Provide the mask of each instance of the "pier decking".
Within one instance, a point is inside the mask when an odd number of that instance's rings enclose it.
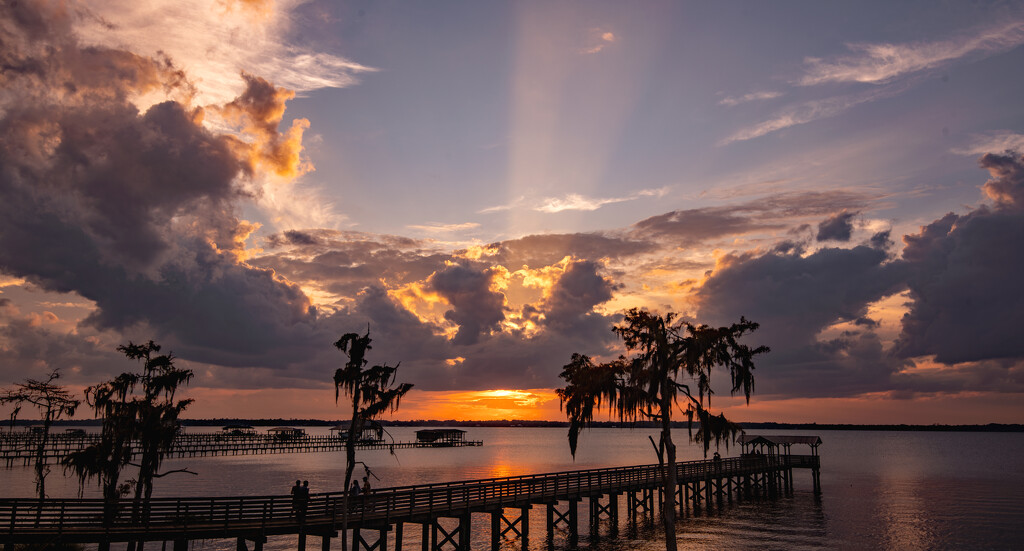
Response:
[[[573,545],[578,535],[577,504],[587,499],[591,535],[599,533],[602,519],[611,519],[612,530],[617,530],[621,498],[625,496],[625,513],[629,519],[657,511],[664,468],[658,465],[641,465],[380,489],[349,501],[350,550],[384,551],[402,549],[404,526],[409,523],[420,524],[423,551],[469,550],[472,513],[491,515],[491,549],[497,550],[503,537],[509,534],[519,539],[523,550],[529,549],[529,512],[535,506],[546,506],[547,538],[563,525]],[[328,551],[342,524],[345,495],[337,492],[311,495],[303,515],[294,510],[291,496],[168,498],[155,498],[138,504],[127,498],[106,513],[101,499],[0,499],[0,540],[8,551],[22,543],[160,541],[174,541],[174,550],[185,549],[190,540],[235,538],[239,549],[261,549],[268,535],[298,534],[299,548],[304,550],[308,534],[321,537],[321,549]],[[769,496],[792,491],[793,469],[805,468],[817,473],[820,467],[818,455],[755,455],[678,463],[678,501],[682,515],[693,509],[751,495]],[[439,520],[443,518],[456,519],[456,528],[446,529]],[[820,489],[815,475],[815,492]]]
[[[176,437],[174,446],[168,456],[177,458],[215,456],[341,451],[345,449],[345,439],[334,435],[285,437],[263,434],[228,435],[224,434],[183,434]],[[0,434],[0,464],[11,466],[18,464],[30,465],[34,460],[40,436],[28,433]],[[55,463],[68,454],[98,442],[99,435],[85,434],[69,435],[51,434],[44,455],[47,462]],[[356,442],[357,449],[391,449],[478,446],[482,445],[482,441],[450,440],[430,442],[417,441],[409,442],[389,442],[365,440]]]

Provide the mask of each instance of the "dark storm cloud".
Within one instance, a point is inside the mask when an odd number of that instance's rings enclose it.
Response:
[[[983,191],[996,202],[999,208],[1015,211],[1024,210],[1024,167],[1019,154],[1009,151],[1003,154],[986,154],[980,160],[980,165],[990,172],[991,178],[983,185]]]
[[[167,60],[146,58],[115,49],[78,47],[71,29],[70,11],[43,3],[5,3],[0,9],[0,40],[4,70],[0,140],[0,271],[26,278],[48,291],[74,292],[97,303],[84,325],[123,331],[144,326],[153,333],[143,336],[161,341],[187,359],[224,365],[252,365],[280,367],[309,358],[303,351],[317,337],[315,312],[298,288],[277,280],[271,272],[239,264],[236,255],[251,227],[234,217],[234,203],[248,194],[235,185],[251,171],[240,140],[210,132],[200,125],[201,113],[169,100],[140,113],[126,98],[158,88],[187,96],[187,83]]]
[[[848,212],[844,211],[831,216],[819,224],[816,240],[820,242],[829,240],[845,242],[849,241],[852,235],[853,227],[852,219],[858,214],[855,212]]]
[[[453,344],[474,344],[481,336],[499,329],[501,322],[505,320],[505,300],[503,294],[491,290],[494,274],[491,269],[459,264],[455,264],[435,273],[428,281],[428,286],[447,300],[452,307],[443,316],[460,327],[453,340]]]
[[[903,330],[896,347],[897,353],[905,357],[934,354],[938,362],[949,363],[991,359],[1024,358],[1024,339],[1020,338],[1019,324],[1024,307],[1024,294],[1021,290],[1021,275],[1024,270],[1024,163],[1018,155],[985,155],[980,162],[993,176],[984,186],[985,192],[997,202],[994,208],[981,208],[962,216],[951,213],[922,228],[921,233],[905,236],[903,258],[909,270],[908,282],[913,302],[903,321]]]
[[[354,297],[368,286],[377,286],[384,282],[391,286],[399,286],[412,282],[422,281],[435,272],[444,269],[447,262],[454,260],[451,254],[429,248],[428,243],[404,237],[361,232],[328,230],[291,230],[267,237],[266,244],[273,252],[250,260],[251,264],[274,270],[294,281],[309,281],[329,292],[340,296]]]
[[[894,244],[891,238],[891,230],[884,230],[876,233],[870,238],[869,243],[872,247],[879,249],[888,249]]]
[[[864,318],[870,303],[899,291],[903,284],[899,266],[887,262],[887,253],[865,246],[849,249],[827,248],[806,256],[778,252],[739,255],[725,258],[698,292],[699,321],[717,324],[735,323],[742,316],[761,324],[761,328],[748,338],[749,342],[771,346],[772,352],[759,361],[759,392],[804,396],[847,396],[884,388],[898,364],[885,356],[881,342],[871,327],[863,326],[861,331],[849,331],[823,341],[817,338],[821,331],[838,322],[855,322]]]
[[[600,275],[598,265],[590,261],[579,261],[570,263],[551,290],[549,295],[539,309],[543,312],[546,325],[559,333],[583,336],[594,336],[608,333],[614,318],[601,315],[593,311],[594,307],[610,300],[617,287],[612,281]]]
[[[773,351],[759,363],[761,392],[806,396],[837,396],[876,392],[896,392],[908,396],[939,392],[982,391],[1019,391],[1024,385],[1024,346],[1017,323],[1024,308],[1024,293],[1020,292],[1019,274],[1024,272],[1024,162],[1017,154],[985,155],[980,163],[992,176],[982,189],[996,203],[961,216],[951,213],[923,227],[919,233],[905,236],[902,258],[889,260],[890,231],[877,232],[866,244],[848,249],[826,248],[806,256],[788,241],[763,254],[748,253],[726,257],[698,293],[701,320],[727,324],[742,315],[763,325],[750,339],[771,346]],[[885,352],[877,333],[881,325],[866,316],[869,303],[909,288],[908,311],[902,319],[902,332],[892,349]],[[911,359],[930,356],[956,369],[900,371]],[[821,225],[827,238],[846,237],[849,218],[838,214]],[[838,322],[852,322],[846,331],[821,332]]]

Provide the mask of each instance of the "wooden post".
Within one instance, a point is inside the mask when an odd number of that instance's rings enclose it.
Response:
[[[529,549],[528,543],[529,539],[529,509],[532,507],[528,505],[521,508],[520,518],[521,528],[521,547],[522,551],[528,551]]]
[[[395,551],[402,551],[403,545],[403,534],[404,522],[398,520],[395,527],[396,532],[395,541]]]
[[[578,508],[579,498],[571,498],[568,503],[569,511],[568,510],[569,517],[568,521],[569,525],[569,542],[570,548],[576,548],[578,543]]]
[[[619,518],[619,503],[620,493],[614,493],[609,496],[611,511],[611,515],[612,535],[615,536],[618,534]]]
[[[431,551],[430,527],[433,521],[428,520],[422,523],[422,530],[421,547],[422,551]]]
[[[554,528],[555,530],[554,517],[554,513],[555,503],[546,503],[546,539],[549,547],[553,546]]]
[[[460,533],[459,540],[459,547],[460,551],[470,551],[471,527],[471,515],[468,511],[459,517],[459,526],[458,528]],[[382,551],[386,551],[386,548],[382,548]]]
[[[498,551],[500,546],[500,520],[503,513],[503,509],[491,512],[491,551]]]

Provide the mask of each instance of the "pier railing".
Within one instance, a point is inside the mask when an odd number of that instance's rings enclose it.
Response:
[[[261,496],[160,498],[141,501],[123,499],[110,509],[102,499],[0,499],[0,541],[38,541],[40,536],[56,537],[64,541],[128,541],[134,539],[184,538],[191,539],[233,537],[248,534],[295,533],[299,524],[335,528],[341,524],[346,496],[343,492],[313,494],[304,506],[283,495]],[[348,499],[350,522],[365,525],[384,524],[402,520],[460,514],[472,511],[489,511],[538,503],[649,488],[661,485],[664,468],[658,465],[626,466],[378,489],[371,493]],[[679,483],[722,477],[733,477],[784,469],[817,467],[818,456],[750,456],[676,463]]]

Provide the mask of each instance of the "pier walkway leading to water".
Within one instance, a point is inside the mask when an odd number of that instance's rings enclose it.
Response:
[[[332,435],[285,437],[266,435],[181,434],[177,436],[168,456],[179,458],[216,456],[340,451],[345,450],[345,438]],[[9,467],[16,465],[29,465],[33,463],[40,436],[25,433],[0,434],[0,464]],[[56,463],[70,453],[99,442],[99,434],[72,435],[50,434],[44,454],[45,462]],[[389,442],[364,440],[356,443],[357,449],[392,449],[481,446],[483,442],[477,441]]]
[[[550,542],[556,531],[565,531],[572,547],[578,539],[578,504],[586,499],[589,506],[589,529],[592,537],[600,536],[601,524],[607,520],[613,536],[617,531],[623,495],[628,520],[657,512],[661,498],[663,466],[641,465],[380,489],[349,500],[349,551],[402,550],[404,527],[408,523],[420,524],[422,551],[469,550],[472,514],[490,514],[490,549],[497,550],[506,537],[518,538],[524,551],[529,548],[529,513],[534,506],[545,506],[547,535]],[[305,549],[307,536],[319,536],[322,550],[328,551],[343,522],[344,493],[312,494],[303,513],[294,510],[291,496],[156,498],[141,502],[126,499],[106,511],[102,499],[0,499],[0,539],[5,551],[13,551],[15,544],[173,541],[175,551],[188,549],[188,541],[231,538],[237,540],[237,549],[262,549],[269,535],[296,534],[300,551]],[[793,469],[820,470],[819,456],[815,455],[744,455],[739,457],[677,463],[678,481],[677,496],[681,514],[745,497],[777,495],[792,492]],[[816,493],[821,490],[814,475]]]

